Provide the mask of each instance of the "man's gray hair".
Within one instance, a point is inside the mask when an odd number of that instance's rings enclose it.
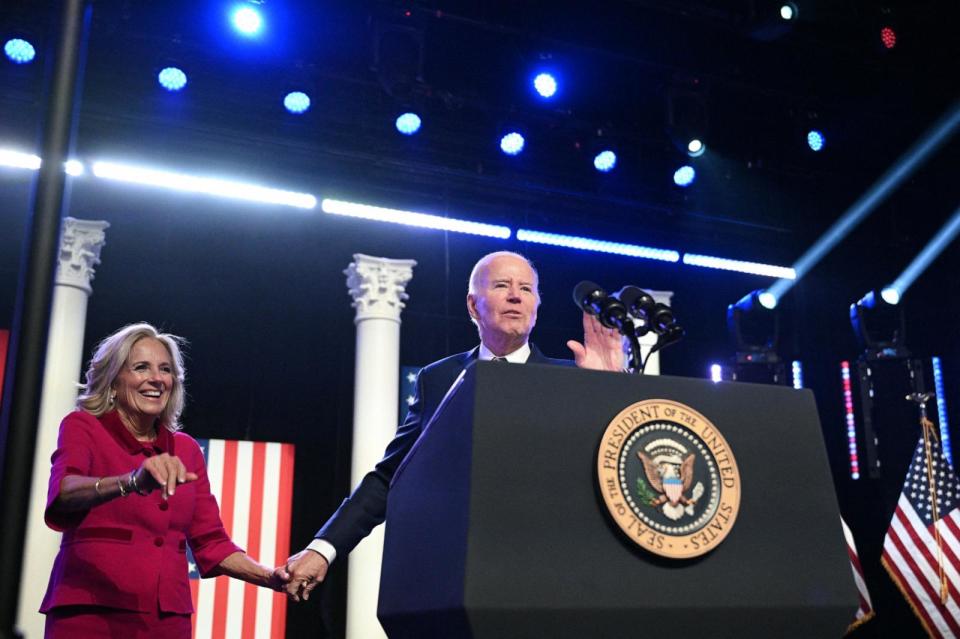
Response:
[[[468,294],[476,295],[479,289],[479,281],[485,267],[493,260],[499,257],[508,256],[515,257],[526,262],[532,271],[535,279],[534,285],[538,300],[540,295],[539,290],[539,276],[535,267],[531,261],[523,255],[512,251],[497,251],[488,254],[479,259],[472,269],[468,283]]]

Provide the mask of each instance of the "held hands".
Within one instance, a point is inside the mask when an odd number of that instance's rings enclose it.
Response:
[[[305,549],[300,552],[288,558],[285,568],[287,578],[285,589],[289,599],[296,602],[308,600],[311,592],[316,586],[324,580],[329,567],[327,560],[320,554],[312,550]]]
[[[137,470],[132,473],[131,478],[132,488],[142,495],[146,495],[158,488],[163,490],[163,498],[166,499],[174,494],[177,484],[198,480],[198,474],[187,471],[184,465],[178,457],[164,453],[156,456],[148,457]]]
[[[619,372],[624,370],[624,357],[621,336],[616,330],[603,327],[595,316],[584,313],[583,317],[584,339],[583,344],[573,340],[568,341],[567,345],[574,354],[576,365],[581,368]]]

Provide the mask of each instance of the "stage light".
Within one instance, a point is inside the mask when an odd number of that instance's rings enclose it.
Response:
[[[12,150],[13,149],[4,149],[0,148],[0,166],[34,170],[38,170],[41,165],[41,158],[35,155]]]
[[[791,370],[793,386],[794,389],[803,389],[803,372],[802,363],[798,360],[794,360],[791,365]]]
[[[710,367],[710,377],[712,382],[717,383],[722,381],[722,366],[719,364],[712,364]]]
[[[689,253],[685,253],[683,257],[683,263],[688,265],[760,275],[774,277],[784,277],[791,278],[796,277],[792,269],[787,267],[715,257]]]
[[[64,169],[67,174],[71,176],[78,176],[83,175],[84,171],[85,171],[84,166],[80,161],[73,159],[67,160],[64,164]]]
[[[510,239],[511,229],[507,227],[468,221],[409,211],[399,210],[329,199],[322,199],[321,208],[325,213],[383,222],[490,237],[502,239]]]
[[[288,112],[295,114],[301,114],[309,110],[311,103],[309,96],[305,93],[300,91],[294,91],[286,94],[283,101],[284,106]]]
[[[793,266],[797,280],[801,278],[812,268],[837,244],[842,240],[899,185],[912,174],[919,164],[949,139],[960,124],[960,101],[953,104],[948,111],[875,182],[800,258]],[[778,301],[794,286],[795,280],[780,279],[768,289]],[[904,289],[900,286],[901,294]]]
[[[776,363],[780,361],[776,351],[779,334],[779,320],[778,313],[763,306],[759,301],[760,290],[755,290],[727,307],[727,323],[728,333],[736,352],[736,360],[738,364],[751,363]]]
[[[798,9],[796,5],[792,2],[783,4],[780,8],[780,15],[782,19],[786,21],[790,21],[796,19],[798,15]]]
[[[881,292],[881,298],[889,304],[894,305],[898,304],[901,298],[901,294],[899,290],[893,287],[885,287]]]
[[[9,60],[16,64],[25,64],[31,62],[35,57],[36,53],[35,49],[31,43],[21,38],[14,38],[7,41],[4,46],[4,51]]]
[[[612,150],[604,150],[597,154],[594,159],[593,163],[596,170],[606,173],[611,171],[615,168],[617,161],[617,156]]]
[[[281,205],[304,209],[313,209],[316,205],[316,198],[311,194],[294,192],[247,183],[197,176],[111,162],[100,161],[93,164],[93,174],[99,178],[158,187],[184,192],[208,194],[226,198]]]
[[[534,79],[533,84],[536,91],[542,98],[551,98],[556,94],[558,86],[555,78],[552,74],[545,73],[539,73]]]
[[[902,297],[913,283],[955,238],[960,231],[960,208],[957,208],[951,217],[924,248],[894,281],[884,289],[883,298],[891,304],[897,304],[888,298],[896,294],[897,298]],[[887,293],[888,289],[892,293]]]
[[[692,138],[687,144],[687,154],[691,157],[699,157],[703,155],[706,149],[705,144],[699,138]]]
[[[880,31],[880,36],[881,42],[885,49],[889,50],[892,49],[896,46],[897,38],[895,30],[889,26],[883,26]]]
[[[235,7],[231,16],[231,21],[235,29],[245,36],[255,36],[259,34],[263,25],[262,15],[253,7],[247,4]]]
[[[524,137],[519,133],[515,131],[503,136],[500,141],[500,147],[504,154],[515,156],[523,151],[525,144]]]
[[[850,319],[852,328],[859,345],[867,359],[874,359],[894,357],[905,357],[909,355],[904,343],[905,337],[905,325],[903,312],[901,308],[887,302],[874,291],[870,291],[858,301],[850,305]]]
[[[182,70],[176,67],[166,67],[159,72],[158,77],[158,81],[161,86],[168,91],[174,92],[182,90],[187,85],[187,76]]]
[[[615,254],[640,258],[671,262],[679,262],[679,255],[677,251],[595,239],[551,233],[526,229],[518,229],[516,236],[517,240],[522,241],[598,252]]]
[[[686,164],[675,171],[673,178],[675,184],[682,187],[687,187],[694,182],[696,175],[694,168]]]
[[[855,418],[851,382],[850,373],[850,365],[848,361],[841,361],[842,390],[844,402],[845,422],[847,435],[849,466],[851,479],[860,479],[859,463],[857,448]]]
[[[410,112],[406,112],[397,117],[395,124],[397,131],[404,135],[411,136],[417,133],[420,129],[422,123],[420,118],[416,113]]]
[[[822,150],[825,142],[825,138],[821,132],[817,130],[812,130],[808,132],[806,137],[809,148],[814,152],[818,152]]]
[[[771,310],[775,309],[778,304],[778,299],[772,294],[768,291],[763,291],[758,295],[758,300],[763,307],[767,309]]]
[[[952,447],[950,443],[950,437],[947,416],[946,398],[944,390],[941,361],[939,357],[932,357],[932,365],[934,377],[934,384],[937,403],[937,407],[939,427],[943,449],[948,460],[952,463]]]

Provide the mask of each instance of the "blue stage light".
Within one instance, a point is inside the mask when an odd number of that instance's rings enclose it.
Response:
[[[397,117],[395,124],[397,130],[404,135],[411,136],[417,133],[420,129],[422,123],[421,118],[415,113],[411,112],[407,112]]]
[[[31,62],[35,57],[36,53],[35,49],[30,42],[19,38],[14,38],[9,40],[5,43],[4,50],[7,57],[13,62],[17,64],[23,64]]]
[[[712,364],[710,367],[710,377],[712,382],[717,383],[721,382],[723,378],[722,376],[723,374],[722,366],[719,364]]]
[[[705,145],[701,140],[697,138],[693,138],[688,142],[687,147],[687,152],[690,157],[699,157],[703,155],[706,149]]]
[[[533,82],[535,89],[540,96],[544,98],[550,98],[555,95],[558,87],[557,82],[554,76],[548,73],[539,73],[535,78]]]
[[[519,133],[514,131],[507,134],[502,137],[500,143],[500,147],[504,154],[515,156],[523,151],[525,144],[524,137]]]
[[[896,287],[888,286],[881,291],[881,296],[884,301],[891,305],[895,305],[898,304],[901,298],[901,293]]]
[[[580,237],[557,234],[526,229],[518,229],[516,235],[517,240],[522,241],[577,249],[623,255],[633,257],[671,262],[678,262],[680,255],[677,251]]]
[[[782,5],[779,12],[782,19],[786,21],[790,21],[796,19],[798,12],[798,8],[794,3],[790,2]]]
[[[954,103],[951,108],[867,190],[797,261],[793,266],[798,278],[802,277],[815,265],[838,243],[843,239],[897,187],[912,174],[923,161],[945,142],[950,139],[955,130],[960,126],[960,103]],[[770,292],[779,300],[795,284],[791,280],[779,280],[770,288]],[[907,289],[902,286],[896,286],[902,293]]]
[[[284,98],[283,102],[284,106],[290,113],[297,114],[301,114],[305,112],[310,108],[311,102],[310,98],[306,93],[299,91],[295,91],[287,94]]]
[[[947,222],[895,280],[882,291],[881,295],[888,303],[895,304],[887,298],[892,296],[895,291],[898,300],[910,287],[913,283],[929,266],[954,240],[960,233],[960,207],[958,207]]]
[[[763,307],[772,310],[778,305],[778,301],[777,297],[768,291],[763,291],[758,295],[758,300]],[[796,276],[794,273],[794,279]]]
[[[686,187],[694,182],[696,175],[694,168],[688,165],[685,165],[676,170],[673,177],[675,184],[682,187]]]
[[[952,466],[952,449],[947,417],[946,396],[945,397],[941,361],[939,357],[932,357],[932,364],[934,376],[934,383],[937,402],[938,419],[942,445],[945,455]]]
[[[804,387],[803,382],[803,371],[802,362],[798,360],[794,360],[791,366],[792,380],[794,389],[801,389]]]
[[[596,169],[601,172],[608,172],[615,168],[617,161],[617,156],[612,150],[604,150],[597,154],[594,159],[593,163]]]
[[[819,152],[823,147],[825,143],[825,139],[822,133],[817,130],[812,130],[807,133],[807,142],[810,149],[815,152]]]
[[[253,7],[249,5],[243,5],[235,8],[232,13],[231,20],[236,30],[246,36],[256,36],[261,30],[263,25],[263,21],[259,12]]]
[[[168,91],[174,92],[179,91],[185,87],[187,83],[187,76],[181,69],[174,67],[166,67],[159,72],[158,76],[158,80],[161,86]]]

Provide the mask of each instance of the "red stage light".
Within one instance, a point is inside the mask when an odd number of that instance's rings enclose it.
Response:
[[[886,26],[880,30],[880,37],[883,45],[887,50],[894,48],[897,40],[896,33],[893,28]]]

